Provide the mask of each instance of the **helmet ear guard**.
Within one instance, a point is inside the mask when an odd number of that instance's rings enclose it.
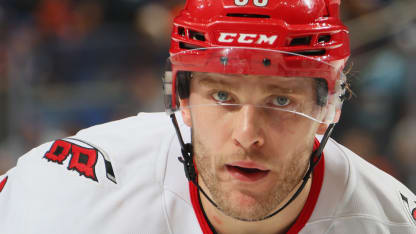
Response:
[[[180,99],[185,99],[189,98],[190,94],[190,81],[192,74],[191,72],[187,71],[178,71],[176,74],[177,78],[176,79],[176,84],[178,95]]]
[[[163,78],[162,77],[163,83],[163,90],[165,98],[164,97],[165,103],[165,109],[167,114],[171,114],[180,108],[180,104],[179,99],[185,99],[189,98],[190,94],[190,80],[192,76],[192,73],[188,71],[179,71],[175,72],[169,71],[165,71]]]
[[[328,98],[327,109],[326,115],[323,122],[328,123],[337,123],[339,120],[342,107],[343,103],[345,99],[346,87],[346,79],[347,79],[345,74],[341,72],[340,79],[336,81],[334,88],[334,93],[330,94],[329,93],[330,97]]]
[[[165,110],[168,115],[172,114],[179,109],[180,104],[179,99],[184,99],[189,98],[190,92],[190,80],[193,73],[186,71],[173,71],[172,66],[170,59],[167,59],[166,70],[162,77],[163,89],[165,106]]]
[[[174,106],[177,104],[173,101],[176,100],[173,96],[173,90],[174,86],[172,84],[173,74],[170,68],[169,70],[165,71],[164,75],[162,77],[163,90],[164,96],[165,110],[168,115],[170,115],[174,113]]]

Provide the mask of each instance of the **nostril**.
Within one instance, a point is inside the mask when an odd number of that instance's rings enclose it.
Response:
[[[239,137],[241,138],[234,138],[233,141],[234,145],[238,147],[243,147],[241,148],[248,149],[253,147],[257,148],[262,146],[264,141],[260,138],[262,137],[256,137],[256,139],[244,139],[244,137]]]
[[[240,142],[238,140],[234,139],[233,140],[234,144],[237,146],[241,146]]]

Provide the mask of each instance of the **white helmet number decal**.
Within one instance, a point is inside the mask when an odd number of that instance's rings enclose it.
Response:
[[[258,7],[263,7],[267,6],[268,2],[268,0],[253,0],[253,4]],[[235,0],[235,5],[240,6],[244,6],[248,4],[249,0]]]

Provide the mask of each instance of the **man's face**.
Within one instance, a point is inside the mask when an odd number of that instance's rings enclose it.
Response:
[[[314,137],[319,124],[305,117],[283,110],[301,111],[305,114],[316,112],[316,85],[313,78],[286,78],[234,75],[225,75],[205,73],[194,73],[191,82],[190,98],[181,102],[183,109],[182,113],[186,124],[192,127],[192,139],[196,164],[199,176],[199,182],[208,192],[224,213],[234,218],[256,220],[266,216],[276,210],[280,204],[296,186],[303,177],[308,166],[310,156],[313,149]],[[220,102],[227,105],[215,105]]]

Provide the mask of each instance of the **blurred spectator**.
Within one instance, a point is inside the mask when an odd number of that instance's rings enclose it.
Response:
[[[135,26],[137,31],[142,32],[149,37],[149,40],[154,41],[154,45],[167,45],[170,40],[171,26],[172,20],[173,22],[173,17],[169,10],[164,7],[163,5],[151,3],[139,9],[138,9],[135,21]]]
[[[344,15],[347,18],[354,18],[363,15],[367,14],[381,8],[382,7],[393,1],[394,0],[351,0],[347,1],[343,1],[342,3],[344,7],[343,9]]]
[[[69,29],[73,21],[73,17],[71,11],[71,2],[68,0],[62,0],[58,1],[54,0],[45,0],[41,1],[35,14],[37,17],[39,32],[43,33],[46,36],[58,36],[63,37],[70,34]]]

